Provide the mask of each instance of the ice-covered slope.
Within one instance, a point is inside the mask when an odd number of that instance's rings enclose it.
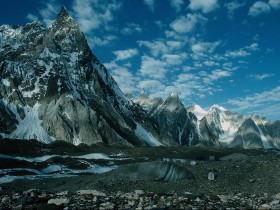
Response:
[[[187,107],[187,111],[190,112],[191,112],[196,116],[199,121],[207,114],[207,111],[202,108],[198,105],[194,103],[192,104],[191,105]]]
[[[241,125],[244,120],[242,115],[238,114],[239,113],[234,113],[218,105],[213,105],[209,110],[205,117],[201,119],[200,126],[201,140],[205,142],[211,141],[209,144],[213,143],[217,145],[220,144],[224,146],[228,145],[234,138],[236,133],[238,129]]]
[[[36,22],[22,26],[10,26],[6,25],[0,26],[0,123],[0,137],[30,139],[34,138],[46,143],[55,139],[67,141],[74,144],[103,142],[113,144],[124,144],[135,145],[152,144],[151,139],[156,139],[161,144],[172,144],[172,139],[163,137],[164,133],[157,124],[146,112],[126,98],[114,80],[108,73],[106,69],[92,53],[83,34],[77,24],[63,6],[57,18],[50,28],[45,28]],[[139,135],[139,125],[143,131],[148,135]]]

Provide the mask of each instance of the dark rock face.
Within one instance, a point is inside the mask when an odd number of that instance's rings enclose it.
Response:
[[[241,126],[238,130],[235,137],[230,146],[233,147],[253,148],[263,148],[263,145],[262,140],[260,135],[259,130],[257,126],[254,121],[250,118],[248,118],[243,122]]]
[[[212,132],[216,130],[217,129],[213,129],[214,126],[214,128],[216,127],[212,124],[209,125],[206,118],[203,118],[200,123],[199,127],[201,136],[201,141],[202,141],[204,145],[210,146],[219,145],[219,134],[216,133],[218,132]]]
[[[173,93],[164,101],[160,98],[150,98],[142,91],[138,99],[134,99],[133,101],[138,104],[150,114],[157,122],[161,128],[167,131],[168,135],[172,137],[179,145],[194,145],[199,142],[198,129],[196,123],[196,118],[193,114],[188,112],[180,100],[177,94]]]
[[[84,143],[88,144],[102,142],[113,144],[140,145],[151,144],[150,139],[156,140],[153,145],[167,144],[172,143],[172,139],[168,138],[163,139],[164,133],[157,124],[146,112],[126,98],[106,69],[92,53],[83,34],[76,23],[63,6],[56,20],[50,28],[46,29],[38,23],[34,23],[15,27],[4,25],[0,27],[0,77],[0,119],[1,123],[0,130],[1,138],[37,139],[48,144],[55,139],[62,140],[75,144]],[[141,125],[142,133],[138,132]]]
[[[136,98],[132,99],[134,103],[135,103],[141,106],[148,114],[153,115],[153,114],[160,105],[164,102],[162,98],[156,97],[152,98],[148,97],[144,91],[142,91],[139,96],[139,98]]]
[[[206,145],[215,146],[223,145],[221,146],[227,146],[229,142],[233,139],[238,129],[244,120],[242,115],[238,114],[239,113],[234,113],[221,107],[217,105],[213,105],[210,109],[206,115],[200,122],[201,141]]]
[[[272,145],[279,149],[280,147],[280,121],[278,120],[274,122],[269,122],[264,125],[264,129],[263,129],[264,131],[262,132],[266,131],[268,135],[267,136],[268,139],[273,142]]]
[[[177,94],[173,94],[165,100],[163,104],[160,105],[153,115],[157,120],[160,126],[164,129],[181,145],[195,145],[198,141],[198,132],[196,126],[195,120],[192,115],[189,114],[181,102]]]

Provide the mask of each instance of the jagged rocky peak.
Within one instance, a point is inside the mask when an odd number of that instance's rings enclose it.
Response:
[[[174,92],[173,93],[172,92],[170,96],[173,98],[179,98],[178,94]]]
[[[192,103],[191,105],[187,107],[187,111],[190,112],[191,112],[196,116],[198,120],[201,120],[207,113],[207,111],[202,108],[202,107],[195,103]]]
[[[142,89],[139,95],[139,98],[143,99],[147,99],[148,97],[145,90],[146,89]]]
[[[137,104],[141,106],[148,114],[152,115],[155,110],[163,103],[163,99],[158,97],[149,97],[144,89],[142,89],[140,93],[138,98],[132,98],[132,101]]]
[[[181,101],[177,93],[173,93],[168,97],[167,97],[162,106],[167,110],[171,112],[176,111],[180,111],[178,110],[184,109],[184,106]]]
[[[61,6],[61,9],[55,21],[52,25],[53,26],[60,25],[60,26],[64,25],[68,25],[68,27],[70,23],[71,25],[72,26],[77,26],[77,28],[79,28],[76,22],[71,16],[65,7],[66,6]]]
[[[223,112],[227,111],[227,109],[217,104],[214,104],[209,110],[209,112],[216,110],[219,111],[223,111]]]
[[[0,122],[8,122],[0,126],[0,138],[36,139],[46,143],[52,140],[63,140],[75,144],[85,143],[90,144],[100,142],[111,144],[142,145],[153,145],[172,144],[173,139],[163,134],[166,132],[159,128],[148,114],[138,106],[134,106],[132,102],[126,98],[112,77],[105,68],[92,53],[85,37],[74,20],[63,6],[54,23],[48,28],[42,28],[28,24],[12,30],[13,26],[7,26],[13,33],[0,32],[1,45],[0,56],[0,108]],[[2,40],[2,33],[6,35]],[[28,27],[28,33],[24,29]]]
[[[126,93],[125,96],[126,98],[131,100],[132,98],[133,100],[133,94],[131,93]]]
[[[261,135],[260,130],[252,118],[247,118],[242,124],[239,128],[234,139],[233,140],[230,144],[230,147],[242,147],[247,149],[258,148],[264,148],[264,143]]]

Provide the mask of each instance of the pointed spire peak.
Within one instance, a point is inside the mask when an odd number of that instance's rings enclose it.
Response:
[[[67,10],[65,6],[62,5],[61,8],[60,12],[59,12],[55,21],[53,24],[54,25],[60,25],[60,26],[64,25],[68,27],[73,27],[73,25],[77,25],[75,21],[71,16]]]
[[[171,92],[171,97],[175,98],[179,98],[178,94],[173,92],[172,94]]]
[[[132,99],[133,98],[133,94],[130,92],[129,92],[125,94],[125,97],[129,99]]]
[[[143,98],[148,98],[148,95],[147,97],[146,92],[144,88],[143,88],[140,93],[140,96],[138,97]]]
[[[60,13],[59,11],[58,17],[63,16],[70,16],[70,15],[65,6],[63,4],[61,7]]]
[[[170,111],[175,111],[176,109],[178,110],[184,108],[184,106],[179,98],[178,94],[176,93],[172,93],[164,102],[165,109],[168,109]]]
[[[223,107],[216,104],[215,104],[209,109],[212,110],[214,109],[222,111],[227,111],[227,109]]]
[[[63,29],[75,30],[80,30],[78,25],[74,19],[71,16],[65,7],[66,6],[61,6],[60,12],[58,14],[56,19],[52,25],[51,27],[53,31],[65,33],[68,33],[67,30],[63,32]]]

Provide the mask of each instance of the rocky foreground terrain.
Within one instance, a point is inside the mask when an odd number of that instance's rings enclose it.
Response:
[[[280,162],[278,150],[255,150],[208,148],[203,146],[189,147],[140,147],[136,148],[122,147],[117,147],[106,145],[94,145],[90,146],[84,145],[76,146],[62,142],[46,145],[33,141],[1,140],[0,145],[1,170],[0,177],[0,209],[181,209],[211,209],[215,208],[226,209],[280,209]],[[209,173],[213,173],[214,177],[209,177]]]
[[[0,195],[1,200],[0,209],[105,209],[103,210],[110,209],[214,209],[212,208],[225,209],[276,209],[280,208],[279,199],[280,201],[280,193],[270,196],[266,193],[249,195],[249,194],[238,193],[226,196],[224,195],[208,195],[186,192],[183,194],[172,193],[174,194],[164,193],[146,192],[142,190],[136,190],[129,193],[118,192],[108,193],[110,194],[94,190],[80,190],[75,192],[63,191],[55,193],[52,193],[35,189],[30,189],[30,190],[19,192],[12,194]]]

